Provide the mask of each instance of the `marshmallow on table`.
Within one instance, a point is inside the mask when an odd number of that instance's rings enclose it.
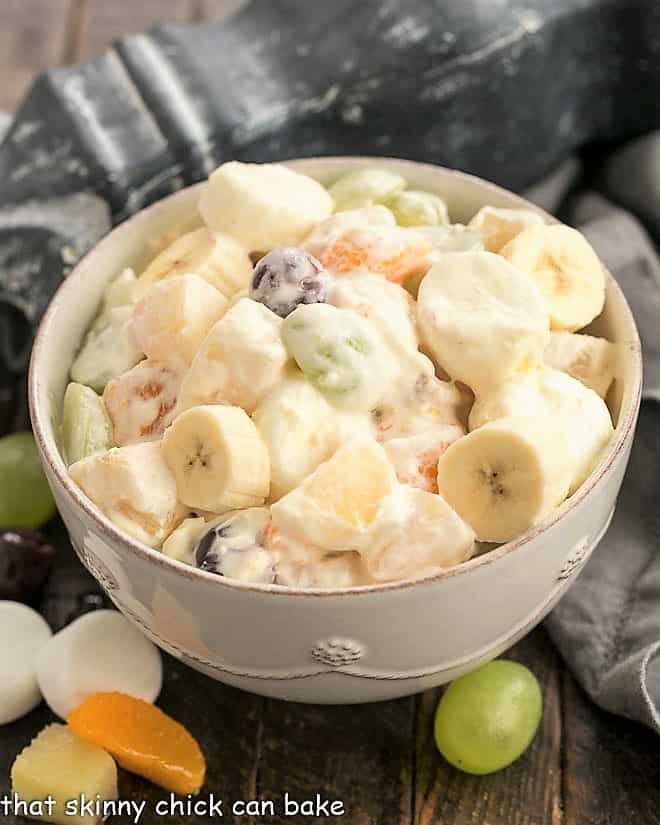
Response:
[[[84,615],[55,635],[42,650],[37,661],[37,678],[43,697],[53,712],[64,719],[90,695],[99,692],[120,692],[153,703],[159,694],[162,684],[162,662],[158,649],[120,613],[110,610],[98,610]]]
[[[43,618],[33,609],[15,601],[0,601],[0,725],[12,722],[27,714],[40,703],[41,697],[35,670],[37,655],[52,636],[52,632]]]

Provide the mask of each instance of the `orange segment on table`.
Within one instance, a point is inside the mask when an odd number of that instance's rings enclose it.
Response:
[[[121,693],[94,693],[69,715],[67,721],[72,730],[82,739],[108,751],[124,769],[144,777],[166,789],[183,795],[197,792],[204,783],[206,766],[204,757],[196,741],[185,727],[151,704]]]

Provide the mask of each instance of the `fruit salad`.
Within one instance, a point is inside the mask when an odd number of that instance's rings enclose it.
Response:
[[[119,529],[173,559],[221,577],[255,585],[313,588],[350,587],[424,576],[461,563],[495,543],[511,541],[543,519],[584,483],[613,436],[613,426],[606,400],[615,372],[615,345],[583,331],[604,309],[605,273],[591,246],[576,229],[546,221],[536,210],[484,207],[465,225],[450,221],[450,207],[437,194],[409,188],[403,177],[385,169],[359,168],[326,185],[281,165],[228,162],[218,168],[201,189],[198,228],[172,239],[140,274],[126,268],[112,281],[74,362],[62,412],[62,450],[74,482]]]

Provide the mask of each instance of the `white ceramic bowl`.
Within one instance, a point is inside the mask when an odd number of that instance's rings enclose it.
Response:
[[[346,703],[382,700],[409,694],[446,682],[505,651],[544,617],[570,585],[608,527],[631,448],[641,391],[641,348],[631,312],[616,282],[608,277],[606,309],[593,328],[618,344],[618,361],[611,403],[617,434],[602,461],[578,491],[542,523],[520,538],[459,566],[428,578],[339,590],[301,590],[234,583],[167,558],[118,530],[72,482],[56,445],[56,425],[70,365],[83,334],[94,315],[106,283],[127,264],[139,270],[149,255],[149,242],[170,230],[192,226],[200,187],[192,187],[167,198],[120,225],[94,248],[60,287],[41,324],[33,350],[29,386],[32,423],[52,490],[76,551],[119,609],[163,649],[217,680],[264,695],[307,702]],[[404,175],[412,187],[435,191],[448,201],[453,220],[467,221],[482,205],[531,206],[514,195],[474,177],[428,165],[382,158],[323,158],[291,162],[293,167],[326,182],[349,169],[365,165],[381,165]]]

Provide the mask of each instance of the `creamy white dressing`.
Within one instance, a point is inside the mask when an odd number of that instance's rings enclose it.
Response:
[[[141,356],[125,332],[133,307],[117,304],[131,299],[135,275],[125,272],[109,291],[103,314],[72,370],[101,388],[112,378],[105,395],[119,445],[160,437],[174,415],[189,406],[204,403],[236,403],[250,414],[271,455],[271,495],[264,506],[217,516],[205,513],[186,519],[163,544],[163,553],[238,581],[308,588],[337,588],[424,574],[468,557],[473,543],[469,530],[437,495],[436,461],[452,442],[464,435],[471,400],[452,383],[436,378],[434,363],[420,351],[415,302],[408,289],[362,267],[350,272],[330,272],[326,303],[308,305],[345,313],[336,317],[351,321],[336,339],[340,342],[365,333],[353,350],[326,371],[323,386],[312,384],[308,373],[297,366],[290,350],[284,365],[282,321],[273,315],[273,323],[257,323],[265,307],[234,326],[219,320],[201,346],[180,388],[181,376],[147,360],[131,371]],[[355,527],[355,542],[346,541],[344,551],[305,543],[272,527],[269,506],[306,480],[340,445],[363,441],[381,444],[392,471],[392,491],[374,503],[376,514],[368,526]],[[381,205],[334,214],[316,226],[300,246],[320,259],[325,249],[343,235],[381,261],[397,256],[409,241],[432,245],[428,265],[447,250],[483,248],[479,232],[462,227],[398,228],[391,212]],[[300,286],[282,279],[273,298],[282,304],[299,300]],[[308,354],[314,347],[314,328],[298,334]],[[238,301],[247,290],[228,297],[233,314],[252,302]],[[341,400],[341,391],[353,369],[357,388]],[[213,544],[205,561],[198,549],[215,529]],[[231,331],[228,341],[213,338],[224,325]],[[301,518],[315,519],[313,512],[301,514]],[[239,397],[250,398],[249,404],[240,405]]]

